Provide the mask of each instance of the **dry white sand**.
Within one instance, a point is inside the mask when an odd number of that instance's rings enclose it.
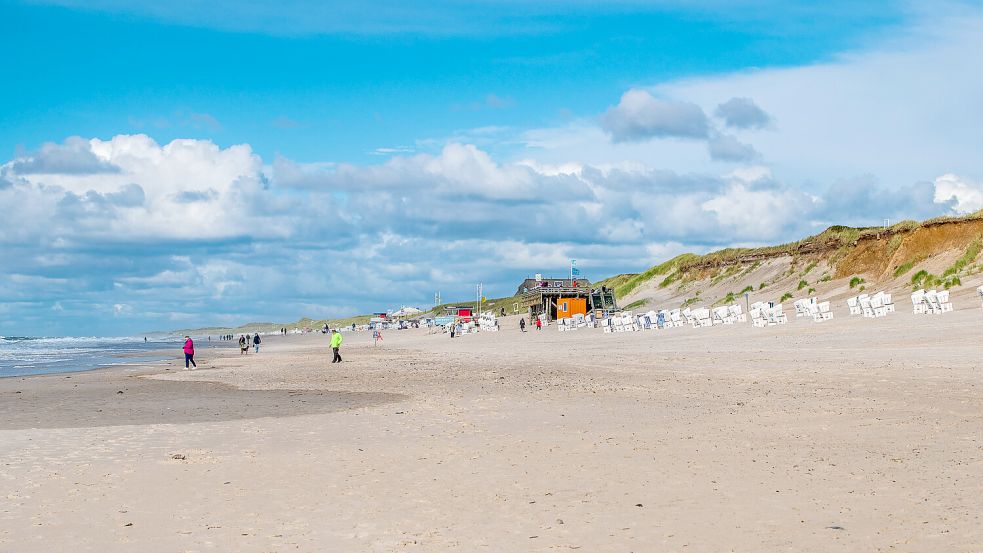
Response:
[[[844,317],[820,324],[794,319],[786,326],[754,330],[748,325],[611,335],[596,330],[559,333],[553,327],[520,335],[513,319],[503,331],[455,338],[418,331],[387,332],[382,348],[373,348],[368,334],[346,336],[343,365],[332,365],[323,335],[267,339],[259,355],[204,350],[202,371],[155,371],[157,379],[222,383],[241,402],[236,409],[212,404],[215,395],[202,394],[197,405],[215,418],[171,424],[165,411],[158,423],[60,415],[66,407],[36,392],[58,377],[4,380],[0,385],[3,402],[15,401],[16,390],[43,398],[24,406],[49,428],[24,428],[23,417],[0,420],[0,551],[639,551],[980,551],[983,543],[983,371],[980,366],[983,313],[978,307],[932,317],[898,313],[877,321]],[[303,396],[271,417],[267,401],[298,393],[336,397],[325,391],[371,393],[362,406],[331,401],[288,417],[317,397]],[[95,407],[106,377],[78,374],[73,377],[83,392],[71,400]],[[131,372],[118,371],[108,378],[115,387],[134,380]],[[253,414],[249,406],[258,397],[237,389],[268,391]]]

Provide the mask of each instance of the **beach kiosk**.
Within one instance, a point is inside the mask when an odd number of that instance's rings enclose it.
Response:
[[[618,310],[614,290],[603,286],[592,290],[589,280],[582,278],[543,278],[541,274],[532,279],[526,279],[519,287],[516,294],[519,298],[519,308],[527,311],[531,321],[543,314],[549,320],[556,320],[560,318],[570,318],[579,313],[583,315],[590,313],[598,314]]]

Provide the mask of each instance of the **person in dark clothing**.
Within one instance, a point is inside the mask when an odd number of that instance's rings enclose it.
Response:
[[[524,318],[521,318],[519,324],[521,333],[526,331],[526,323]]]
[[[261,341],[261,339],[258,333],[255,333],[253,338],[252,341],[254,348],[254,353],[258,353],[259,348]]]

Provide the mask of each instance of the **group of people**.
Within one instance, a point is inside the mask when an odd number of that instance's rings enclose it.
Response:
[[[537,330],[542,330],[542,322],[541,318],[537,317],[536,316],[534,324]],[[525,318],[521,318],[519,322],[520,329],[521,333],[526,331],[526,323]]]
[[[258,333],[255,333],[253,337],[251,338],[246,335],[241,335],[239,339],[240,355],[248,353],[250,343],[253,347],[255,353],[258,353],[260,344],[261,344],[261,339]]]
[[[251,337],[244,334],[239,337],[240,356],[247,353],[251,344],[255,353],[258,353],[260,345],[262,341],[258,332]],[[341,334],[336,328],[331,331],[330,347],[332,348],[333,356],[332,363],[338,363],[342,362],[342,358],[340,354],[340,349],[343,342],[343,338]],[[186,334],[183,349],[185,357],[185,370],[197,367],[194,357],[194,343],[191,337]],[[382,338],[381,332],[377,332],[374,338],[377,344]],[[281,333],[286,335],[286,329],[282,327]],[[223,335],[221,339],[226,340],[229,335]]]

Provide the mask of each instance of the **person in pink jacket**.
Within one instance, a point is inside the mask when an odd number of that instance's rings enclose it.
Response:
[[[186,365],[185,370],[189,370],[189,364],[195,368],[198,368],[194,360],[194,345],[192,340],[189,336],[185,336],[186,339],[183,350],[185,355],[185,363]]]

